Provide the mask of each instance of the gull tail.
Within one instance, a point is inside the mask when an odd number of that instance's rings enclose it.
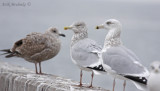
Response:
[[[0,54],[3,55],[7,55],[4,57],[8,58],[12,57],[17,55],[14,55],[17,53],[15,52],[11,52],[11,50],[9,49],[2,49],[4,50],[0,50],[1,51],[6,53]]]
[[[140,83],[132,81],[135,86],[140,90],[145,91],[147,91],[147,85]]]
[[[141,90],[146,91],[147,89],[147,81],[146,77],[139,77],[127,75],[125,76],[123,76],[131,80],[139,90]]]
[[[147,79],[144,77],[139,77],[127,75],[125,76],[123,76],[131,80],[142,84],[147,85]]]

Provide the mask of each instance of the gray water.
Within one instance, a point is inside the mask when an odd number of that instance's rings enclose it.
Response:
[[[65,0],[42,0],[44,1],[36,0],[1,0],[0,3],[0,49],[11,48],[14,42],[21,38],[25,37],[26,34],[33,32],[43,32],[47,29],[52,26],[58,28],[61,32],[66,34],[66,38],[61,38],[62,44],[62,48],[58,55],[54,58],[49,60],[42,63],[43,72],[57,75],[79,81],[79,73],[80,71],[78,67],[72,63],[71,59],[69,54],[70,42],[73,32],[68,30],[64,32],[63,27],[71,24],[75,21],[82,21],[86,22],[88,29],[89,37],[95,40],[102,45],[105,37],[108,31],[102,30],[95,30],[95,26],[101,24],[106,20],[112,18],[118,19],[123,25],[123,29],[121,37],[124,45],[129,48],[141,59],[141,63],[148,68],[151,62],[156,60],[160,60],[160,54],[159,56],[160,46],[160,2],[156,0],[136,0],[132,1],[122,0]],[[94,86],[99,86],[108,89],[112,90],[112,85],[113,77],[106,75],[97,75],[94,79]],[[34,70],[34,64],[27,62],[20,58],[5,59],[4,56],[0,56],[0,61],[5,61],[9,63],[23,66]],[[126,91],[139,91],[131,82],[127,82]],[[122,91],[123,87],[123,80],[116,80],[116,91]],[[90,73],[84,72],[83,82],[90,83]]]

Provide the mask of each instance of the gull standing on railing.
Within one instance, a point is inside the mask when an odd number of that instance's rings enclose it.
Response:
[[[35,64],[35,69],[37,70],[35,70],[37,74],[42,74],[41,66],[41,62],[44,61],[48,60],[56,56],[59,52],[61,47],[61,43],[59,39],[59,35],[60,36],[66,37],[64,36],[66,35],[59,33],[59,31],[55,28],[52,27],[48,29],[44,34],[35,32],[32,33],[27,35],[25,38],[21,39],[14,43],[14,46],[10,49],[5,49],[0,51],[6,52],[3,54],[6,55],[6,58],[15,57],[19,57],[23,58],[27,61],[31,62]],[[37,68],[37,63],[39,63],[39,69],[40,69],[38,73]]]
[[[103,49],[102,52],[102,56],[103,62],[102,64],[104,68],[108,73],[114,77],[113,87],[113,91],[114,91],[115,83],[115,78],[119,78],[124,80],[124,86],[123,91],[125,91],[126,81],[126,80],[130,80],[135,84],[138,89],[142,90],[146,89],[147,79],[146,79],[149,75],[149,73],[147,69],[141,64],[139,62],[139,58],[130,50],[125,47],[122,43],[120,38],[121,32],[121,24],[118,20],[112,19],[110,19],[106,21],[101,25],[97,26],[96,29],[104,29],[108,30],[108,34],[106,36]]]
[[[82,86],[82,70],[88,71],[92,72],[91,78],[92,77],[90,86],[88,87],[92,87],[92,84],[94,73],[104,72],[104,70],[101,63],[102,61],[100,59],[101,46],[97,44],[94,40],[89,39],[88,36],[86,25],[84,22],[76,22],[71,25],[67,27],[64,27],[65,30],[69,29],[73,31],[74,33],[74,35],[72,37],[70,50],[71,56],[73,63],[74,63],[81,69],[80,74],[80,82],[79,86]]]

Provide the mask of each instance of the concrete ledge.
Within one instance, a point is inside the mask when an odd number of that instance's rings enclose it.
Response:
[[[34,71],[24,68],[24,67],[12,65],[4,62],[0,62],[0,91],[109,91],[99,87],[95,87],[91,89],[85,87],[81,88],[73,85],[80,84],[77,82],[73,81],[70,79],[66,79],[62,77],[57,76],[48,74],[42,75],[38,75],[34,73]]]

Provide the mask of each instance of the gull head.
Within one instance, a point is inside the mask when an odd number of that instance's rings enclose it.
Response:
[[[59,37],[60,36],[65,37],[65,34],[60,33],[57,28],[51,27],[46,31],[46,32],[52,35]]]
[[[151,63],[150,68],[150,72],[156,73],[160,73],[160,61],[155,61]]]
[[[110,19],[106,21],[102,24],[97,26],[96,25],[96,29],[103,29],[110,30],[114,29],[118,30],[116,29],[121,29],[121,24],[118,20],[114,19]]]
[[[87,25],[83,22],[75,22],[71,25],[63,28],[65,29],[63,30],[68,30],[68,29],[72,30],[75,34],[78,33],[86,32],[87,31],[86,26]]]

